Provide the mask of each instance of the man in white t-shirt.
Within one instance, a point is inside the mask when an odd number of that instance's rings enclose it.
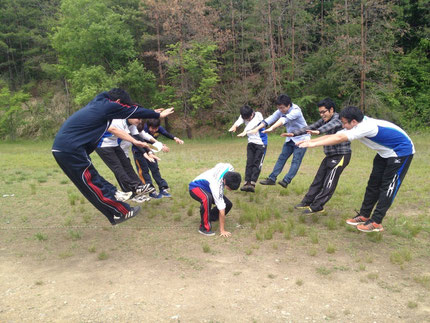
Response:
[[[415,151],[414,144],[405,131],[396,125],[388,121],[375,119],[365,116],[358,107],[349,106],[341,111],[339,115],[344,129],[335,134],[323,136],[315,139],[298,143],[299,147],[312,147],[338,144],[347,141],[358,140],[377,152],[373,162],[373,168],[367,185],[365,194],[359,214],[353,218],[346,221],[348,224],[357,226],[357,229],[364,232],[383,231],[381,223],[387,211],[391,205],[399,189],[408,170]]]
[[[123,150],[120,146],[122,139],[118,137],[118,132],[125,132],[133,136],[138,134],[136,127],[140,122],[140,119],[114,119],[108,129],[100,140],[96,150],[97,153],[114,174],[121,188],[125,192],[133,192],[132,198],[148,194],[154,190],[149,184],[143,184],[135,172],[129,160]],[[145,200],[136,200],[134,201],[141,202]]]
[[[264,119],[260,112],[254,112],[250,106],[245,105],[240,108],[240,116],[229,130],[229,132],[236,132],[237,128],[245,122],[245,127],[242,133],[238,134],[239,138],[248,135],[247,156],[245,175],[245,182],[240,191],[255,192],[255,186],[261,171],[267,147],[267,136],[264,132],[264,128],[260,129],[257,133],[247,133],[251,130],[258,126]]]
[[[206,236],[212,236],[216,234],[211,230],[212,228],[211,222],[219,220],[220,236],[228,237],[232,234],[225,230],[225,217],[229,212],[234,204],[224,195],[224,188],[231,190],[236,190],[240,187],[241,177],[240,173],[234,172],[233,165],[226,163],[217,163],[215,167],[206,171],[198,176],[192,181],[189,184],[189,190],[190,196],[201,204],[200,208],[201,222],[198,232]],[[212,204],[215,204],[215,207],[211,208]]]

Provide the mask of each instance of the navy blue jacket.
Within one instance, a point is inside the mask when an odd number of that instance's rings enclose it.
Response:
[[[151,133],[147,124],[145,122],[144,128],[143,130],[148,133],[157,140],[160,134],[168,138],[173,140],[174,138],[175,137],[166,130],[166,129],[161,126],[158,127],[158,131],[154,133]]]
[[[130,106],[118,103],[110,99],[106,91],[95,97],[91,102],[68,118],[61,127],[56,136],[51,150],[72,153],[81,153],[85,152],[88,154],[92,153],[97,147],[98,142],[109,127],[113,119],[144,118],[159,118],[161,114],[138,106]]]

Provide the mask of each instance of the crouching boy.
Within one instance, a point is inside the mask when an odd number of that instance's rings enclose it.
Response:
[[[235,172],[233,166],[227,163],[218,163],[215,167],[206,171],[195,178],[189,185],[189,190],[191,197],[201,203],[200,211],[201,221],[199,233],[208,236],[216,235],[212,230],[211,222],[219,219],[220,223],[220,235],[224,237],[228,237],[232,234],[225,230],[225,217],[232,208],[232,203],[224,194],[224,186],[229,190],[236,190],[239,188],[241,181],[241,176],[239,173]],[[216,205],[211,209],[212,204]]]

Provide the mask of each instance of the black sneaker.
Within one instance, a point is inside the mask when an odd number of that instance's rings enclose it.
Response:
[[[276,184],[275,181],[271,180],[273,179],[268,178],[264,180],[261,180],[259,183],[263,185],[274,185]]]
[[[203,235],[208,236],[214,236],[215,234],[216,233],[210,230],[208,231],[203,228],[199,228],[198,232]]]
[[[248,186],[248,192],[253,192],[254,194],[255,190],[255,185],[251,184]]]
[[[318,210],[314,210],[310,207],[308,207],[301,213],[306,214],[313,214],[322,213],[326,211],[323,209]]]
[[[300,203],[294,206],[294,208],[299,210],[306,209],[311,205],[301,202]]]
[[[240,189],[240,191],[248,192],[249,186],[250,185],[249,182],[245,182],[245,183]]]
[[[154,191],[156,189],[150,184],[146,184],[138,186],[135,192],[136,194],[136,196],[145,195],[146,195]]]
[[[134,217],[137,216],[141,208],[140,206],[134,206],[136,207],[132,207],[130,211],[125,215],[123,215],[120,217],[114,216],[114,221],[115,221],[114,225],[121,223]]]
[[[286,188],[287,187],[289,183],[288,183],[283,180],[279,181],[277,183],[284,188]]]

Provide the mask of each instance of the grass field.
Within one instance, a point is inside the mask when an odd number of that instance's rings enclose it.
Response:
[[[262,322],[285,321],[374,321],[381,322],[404,321],[416,322],[430,320],[430,217],[429,150],[430,134],[412,134],[417,152],[403,184],[383,223],[385,232],[376,234],[363,234],[344,222],[359,209],[375,152],[354,141],[351,163],[343,173],[335,195],[327,205],[325,215],[303,216],[292,207],[301,201],[323,157],[322,148],[308,149],[298,174],[288,188],[257,185],[256,193],[225,192],[235,205],[226,220],[226,229],[232,233],[231,238],[203,237],[197,233],[199,222],[199,205],[188,194],[188,184],[196,175],[220,162],[230,162],[243,177],[246,157],[246,139],[229,138],[186,141],[183,147],[167,141],[172,152],[159,154],[161,173],[170,185],[173,198],[156,200],[145,203],[139,217],[112,228],[106,218],[87,202],[56,164],[50,151],[51,142],[0,143],[0,261],[0,321],[17,321],[33,319],[40,321],[225,321]],[[270,174],[282,146],[283,139],[272,135],[260,179]],[[114,176],[94,153],[91,159],[101,175],[116,185]],[[356,304],[372,302],[372,308],[364,310]],[[130,303],[123,299],[134,298]],[[238,311],[243,315],[233,316]]]

